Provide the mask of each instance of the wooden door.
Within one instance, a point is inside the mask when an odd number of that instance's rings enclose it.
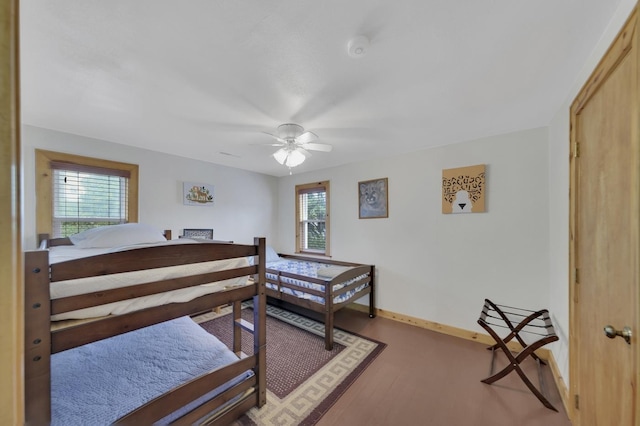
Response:
[[[638,400],[638,313],[639,307],[638,274],[640,205],[639,162],[638,54],[637,14],[635,9],[626,24],[572,105],[571,118],[572,157],[571,162],[571,207],[570,218],[571,240],[570,259],[572,275],[571,294],[570,383],[574,425],[639,425],[640,418],[636,412]],[[622,337],[608,338],[603,330],[608,324],[619,330],[629,326],[633,334],[628,344]]]

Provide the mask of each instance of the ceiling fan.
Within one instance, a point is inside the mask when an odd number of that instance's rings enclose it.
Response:
[[[330,152],[332,149],[332,145],[321,143],[315,143],[319,138],[316,134],[310,131],[305,131],[303,127],[297,124],[288,123],[278,126],[276,134],[264,132],[277,140],[278,142],[269,145],[282,147],[272,155],[280,164],[285,165],[290,169],[299,165],[305,161],[306,157],[311,155],[310,151]]]

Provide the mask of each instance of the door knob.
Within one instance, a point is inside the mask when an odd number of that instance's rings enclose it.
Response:
[[[631,336],[632,336],[632,332],[630,327],[626,326],[621,330],[616,330],[612,325],[608,325],[604,327],[604,332],[606,336],[612,339],[618,336],[623,337],[627,344],[630,344]]]

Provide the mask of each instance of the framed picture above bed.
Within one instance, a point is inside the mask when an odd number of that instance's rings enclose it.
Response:
[[[388,218],[388,178],[380,178],[366,181],[362,181],[358,183],[359,206],[359,219],[377,218]]]
[[[208,184],[189,182],[183,182],[183,205],[209,206],[213,206],[214,202],[214,186]]]

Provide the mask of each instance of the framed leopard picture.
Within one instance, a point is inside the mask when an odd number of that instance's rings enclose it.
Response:
[[[485,211],[485,200],[486,184],[485,179],[486,173],[484,164],[472,166],[452,169],[445,169],[442,173],[442,213],[448,214],[465,213],[477,213]]]

